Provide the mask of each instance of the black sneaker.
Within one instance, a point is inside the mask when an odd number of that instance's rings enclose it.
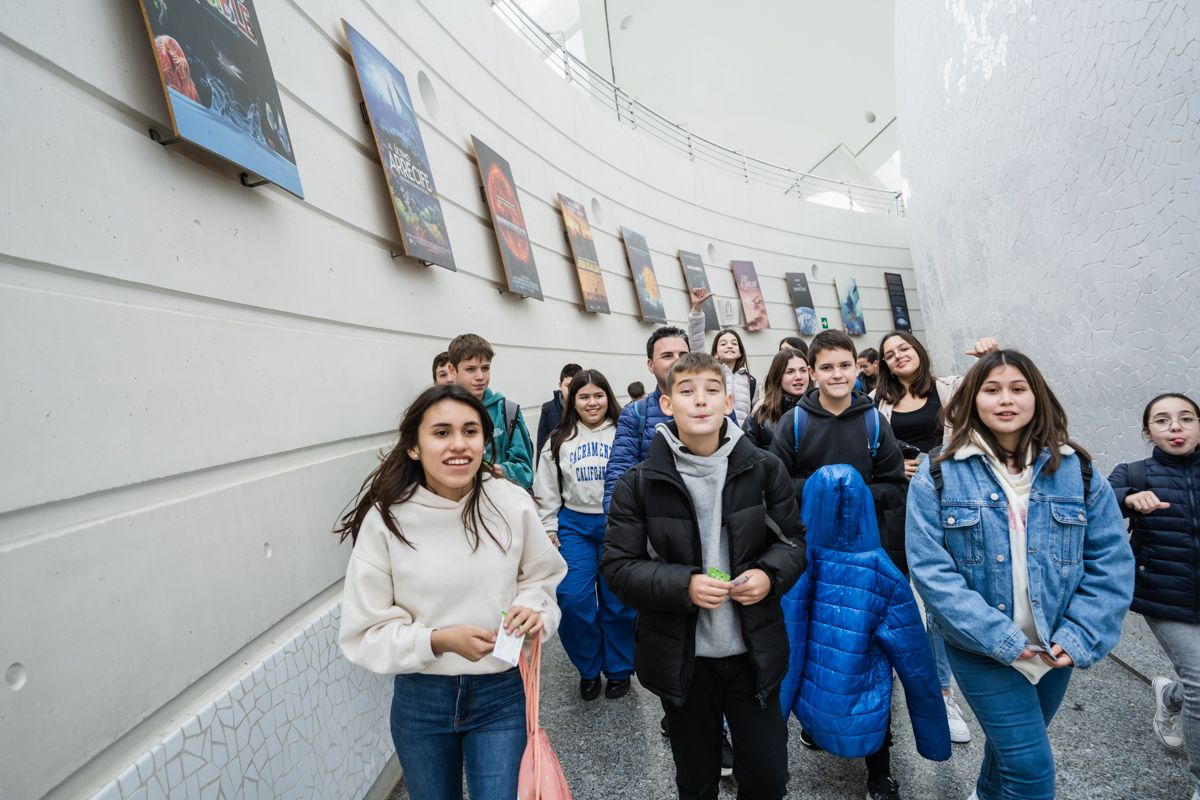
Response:
[[[597,699],[601,693],[602,683],[600,677],[589,679],[580,679],[580,695],[583,700],[590,701]]]
[[[629,678],[615,680],[610,678],[605,688],[605,696],[609,699],[617,699],[627,695],[630,689],[631,683]]]
[[[721,764],[720,775],[723,777],[730,777],[733,773],[733,766],[734,756],[728,732],[724,732],[723,735],[721,755]]]
[[[665,713],[660,720],[660,729],[661,735],[665,738],[669,738],[669,723],[668,718]]]
[[[899,785],[889,773],[873,780],[868,780],[866,800],[901,800]]]
[[[808,732],[802,728],[799,737],[802,745],[808,749],[815,751],[820,751],[821,748],[815,741]]]

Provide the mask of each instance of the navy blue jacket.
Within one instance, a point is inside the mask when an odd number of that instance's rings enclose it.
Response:
[[[847,758],[871,755],[882,747],[890,723],[893,668],[902,680],[918,752],[927,759],[942,761],[951,756],[947,717],[931,650],[909,582],[881,548],[872,495],[856,468],[840,464],[820,468],[805,481],[802,518],[808,532],[808,567],[798,583],[782,600],[790,647],[790,667],[780,690],[784,715],[793,712],[818,745],[830,753]]]
[[[1200,448],[1185,456],[1170,455],[1155,447],[1150,458],[1144,460],[1145,487],[1131,487],[1128,464],[1119,464],[1109,478],[1122,513],[1131,520],[1131,542],[1136,564],[1134,596],[1131,610],[1150,617],[1195,623],[1200,622]],[[1171,507],[1143,515],[1126,507],[1124,501],[1127,494],[1148,489]]]

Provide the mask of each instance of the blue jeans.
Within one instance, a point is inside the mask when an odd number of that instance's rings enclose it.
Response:
[[[605,535],[606,517],[602,514],[586,514],[562,508],[558,514],[560,551],[568,566],[567,574],[557,588],[557,599],[562,615],[558,635],[571,662],[585,679],[598,678],[602,670],[611,679],[626,680],[633,671],[634,637],[636,610],[623,605],[599,574],[598,568]]]
[[[1063,700],[1073,668],[1056,668],[1045,674],[1035,686],[1016,670],[991,658],[966,651],[947,643],[946,648],[954,675],[962,694],[972,709],[986,737],[984,754],[976,789],[979,800],[1052,800],[1055,796],[1055,763],[1046,729]]]
[[[928,622],[926,626],[928,640],[934,656],[939,685],[943,690],[950,689],[952,685],[952,675],[947,650],[947,646],[943,638]]]
[[[411,800],[462,800],[464,765],[471,798],[516,798],[520,762],[526,745],[524,686],[518,669],[497,674],[450,676],[415,674],[395,675],[390,730]]]

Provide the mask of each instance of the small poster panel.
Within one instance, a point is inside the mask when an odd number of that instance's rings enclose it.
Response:
[[[141,6],[166,97],[174,138],[182,138],[302,198],[300,178],[277,87],[257,17],[254,0],[141,0]]]
[[[787,282],[789,294],[794,308],[800,333],[807,335],[812,335],[818,332],[818,322],[815,307],[806,275],[802,273],[786,273],[785,278]]]
[[[711,291],[701,257],[697,254],[682,250],[677,253],[684,272],[685,282],[689,295],[689,307],[691,302],[690,296],[693,290],[702,289],[706,292]],[[714,331],[722,329],[713,298],[709,298],[702,305],[705,321],[705,331]]]
[[[897,273],[884,273],[885,280],[888,291],[889,301],[896,330],[912,332],[911,318],[907,304],[906,296],[901,275]]]
[[[731,267],[737,287],[746,319],[746,329],[750,331],[764,330],[770,326],[766,306],[753,262],[752,261],[731,261]]]
[[[642,321],[665,324],[667,320],[659,286],[656,277],[650,252],[644,236],[623,226],[621,232],[638,297]]]
[[[405,255],[414,259],[439,265],[451,270],[456,269],[442,210],[405,78],[383,55],[343,18],[343,25],[391,198],[393,208],[401,233]]]
[[[597,253],[584,206],[560,193],[558,197],[561,207],[568,239],[576,266],[576,270],[582,293],[585,309],[590,312],[610,314],[605,284],[598,262]]]
[[[856,279],[850,278],[846,284],[845,279],[835,280],[835,286],[845,286],[847,290],[843,293],[839,293],[840,304],[846,333],[853,335],[862,335],[866,333],[865,320],[863,314],[859,292]]]
[[[522,296],[542,300],[543,296],[531,244],[509,163],[476,137],[471,136],[485,194],[491,215],[509,291]]]

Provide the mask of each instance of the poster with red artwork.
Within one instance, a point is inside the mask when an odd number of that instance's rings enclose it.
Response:
[[[533,254],[533,247],[527,230],[514,179],[508,162],[476,137],[471,136],[487,202],[492,220],[509,291],[522,296],[544,299]]]
[[[750,331],[764,330],[770,326],[767,310],[753,261],[731,261],[731,267],[746,319],[746,329]]]

